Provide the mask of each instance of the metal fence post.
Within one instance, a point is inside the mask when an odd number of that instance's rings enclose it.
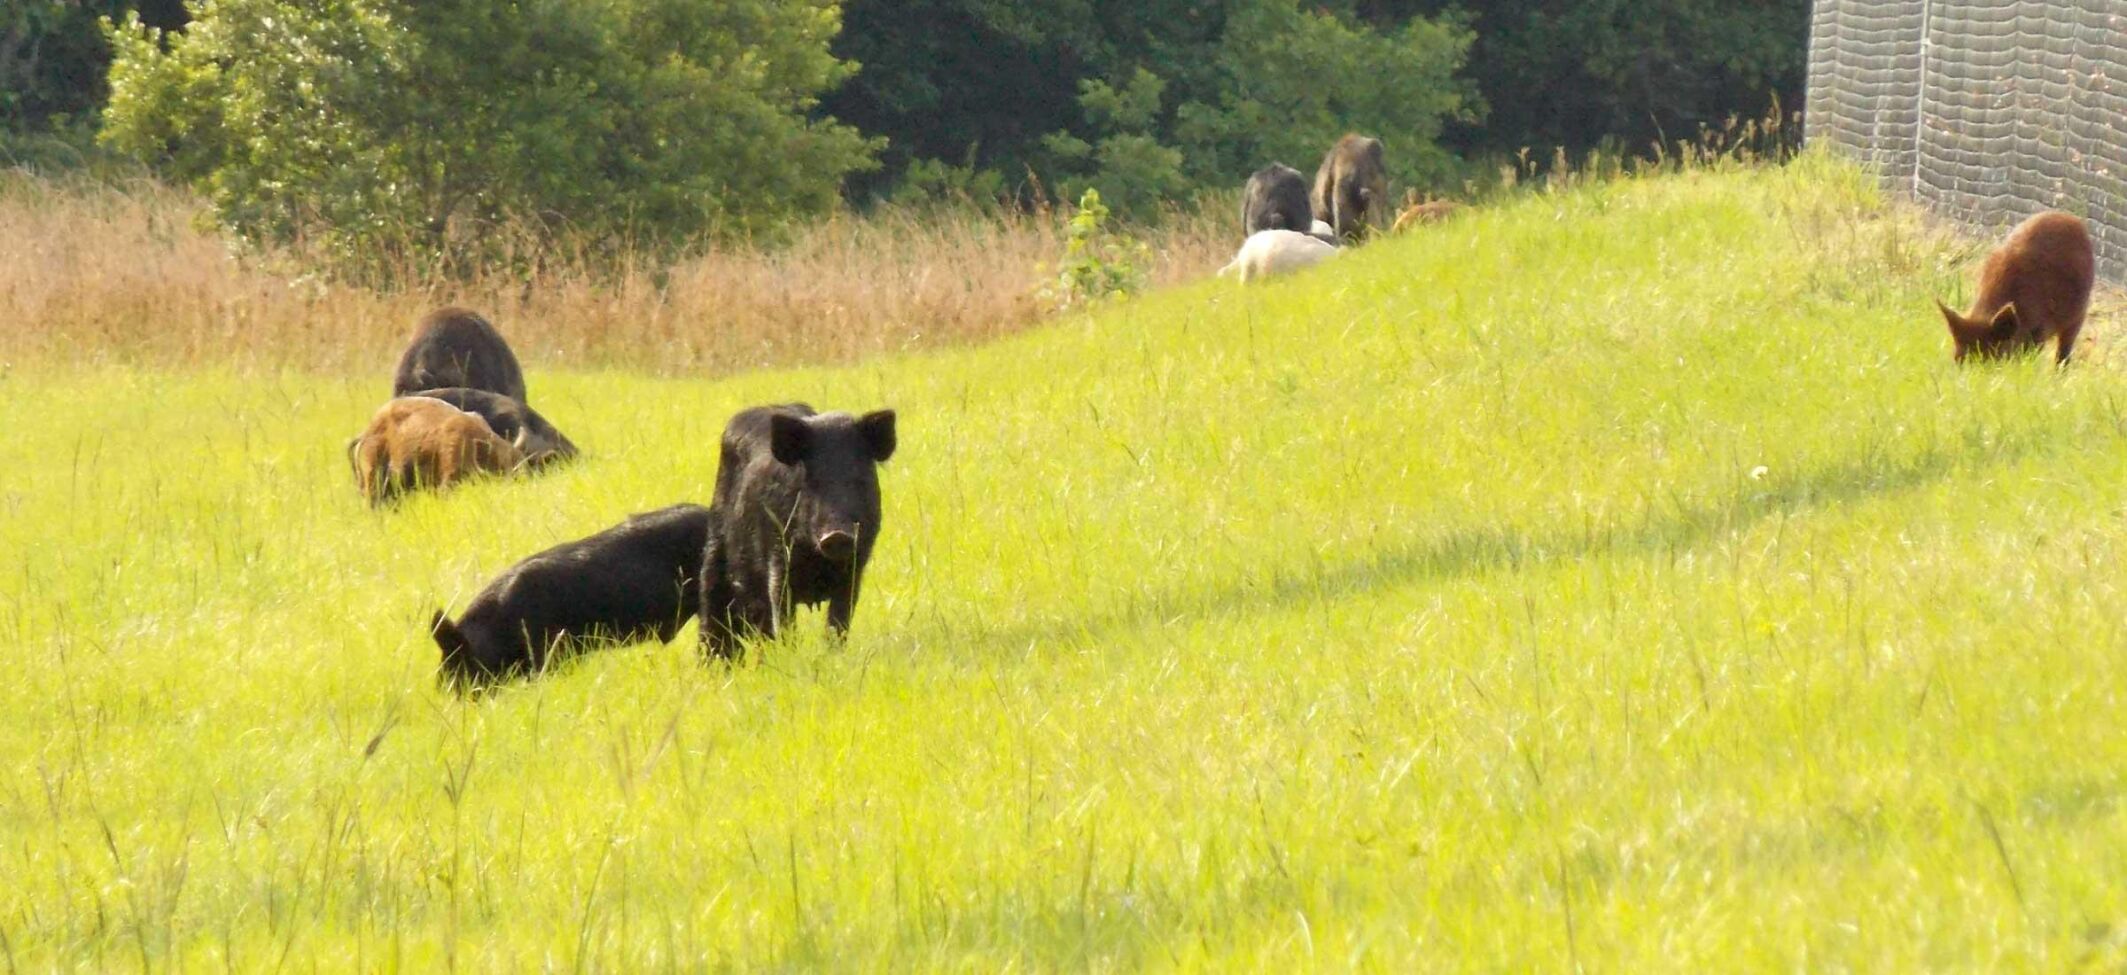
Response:
[[[1914,200],[1922,200],[1921,191],[1923,184],[1921,171],[1926,142],[1927,97],[1928,91],[1928,68],[1932,47],[1930,34],[1933,0],[1921,0],[1921,10],[1917,93],[1915,103],[1913,150],[1914,155],[1911,178],[1911,194]]]

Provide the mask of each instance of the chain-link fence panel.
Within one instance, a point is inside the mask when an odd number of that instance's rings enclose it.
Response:
[[[1814,0],[1805,126],[1809,143],[1826,143],[1872,167],[1891,186],[1949,218],[1989,233],[2001,230],[2042,209],[2063,209],[2086,217],[2097,241],[2101,274],[2116,282],[2127,269],[2127,0]]]

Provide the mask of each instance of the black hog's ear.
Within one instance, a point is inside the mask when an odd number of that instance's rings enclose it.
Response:
[[[811,431],[809,426],[802,417],[779,413],[771,416],[770,431],[770,445],[772,454],[779,463],[792,466],[800,464],[804,459]]]
[[[1986,328],[1986,336],[1993,341],[2006,341],[2014,336],[2019,326],[2018,314],[2015,305],[2012,303],[2005,306],[1996,313]]]
[[[443,663],[448,669],[465,656],[469,646],[462,634],[440,609],[433,613],[430,623],[431,634],[442,652]]]
[[[897,447],[896,416],[893,410],[879,410],[864,415],[857,423],[868,447],[872,458],[875,462],[885,462],[892,456]]]

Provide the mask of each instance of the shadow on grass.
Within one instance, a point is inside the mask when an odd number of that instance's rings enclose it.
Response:
[[[1122,606],[1076,618],[1050,619],[947,635],[969,637],[977,646],[1019,648],[1073,640],[1094,643],[1154,624],[1263,613],[1324,600],[1350,598],[1422,582],[1462,579],[1497,571],[1561,564],[1597,556],[1633,557],[1682,552],[1772,518],[1898,494],[1947,479],[1959,472],[2012,463],[2044,447],[2039,443],[2009,443],[1981,453],[1940,448],[1898,461],[1874,455],[1818,469],[1759,481],[1739,480],[1725,502],[1663,506],[1657,498],[1634,524],[1528,531],[1505,525],[1451,527],[1342,564],[1290,565],[1274,569],[1269,578],[1241,581],[1210,591],[1178,587],[1136,596]]]
[[[1323,882],[1318,870],[1291,868],[1273,835],[1259,834],[1237,840],[1232,848],[1214,853],[1226,861],[1217,882],[1208,889],[1176,889],[1191,878],[1151,875],[1116,881],[1118,862],[1135,863],[1142,851],[1134,845],[1110,853],[1089,842],[1088,848],[1060,852],[1057,873],[1073,878],[1068,886],[1038,883],[994,888],[978,900],[950,891],[926,891],[910,877],[908,902],[897,911],[899,922],[884,929],[814,926],[814,908],[803,908],[800,922],[773,950],[780,967],[803,970],[857,966],[907,970],[954,968],[976,959],[992,968],[1134,970],[1218,956],[1222,947],[1267,923],[1301,937],[1293,919]]]

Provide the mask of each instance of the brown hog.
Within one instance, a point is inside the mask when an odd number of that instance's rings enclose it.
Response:
[[[1443,221],[1454,215],[1462,209],[1462,205],[1450,200],[1435,200],[1421,203],[1412,198],[1400,213],[1394,223],[1392,233],[1400,234],[1419,226]]]
[[[380,505],[406,492],[423,488],[442,488],[483,472],[507,473],[525,461],[520,447],[497,436],[482,418],[430,397],[401,397],[388,402],[375,413],[364,432],[348,444],[348,452],[358,489],[372,506]]]
[[[1955,360],[1962,362],[1969,356],[1991,359],[2031,351],[2054,339],[2057,364],[2067,363],[2087,313],[2095,275],[2094,245],[2082,219],[2061,211],[2046,211],[2032,216],[2016,227],[1982,265],[1978,290],[1970,311],[1961,315],[1938,301],[1953,338]]]
[[[1358,240],[1391,207],[1382,144],[1380,140],[1355,134],[1344,135],[1325,156],[1317,172],[1310,201],[1314,219],[1328,223],[1337,237],[1348,240]]]

